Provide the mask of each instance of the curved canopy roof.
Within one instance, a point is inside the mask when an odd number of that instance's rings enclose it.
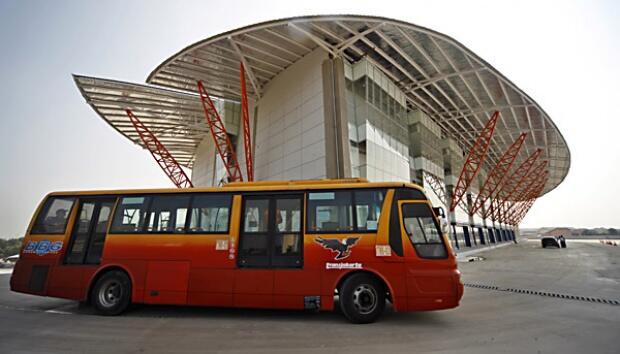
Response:
[[[265,92],[271,80],[288,67],[318,47],[334,56],[341,56],[352,64],[365,57],[392,79],[406,95],[408,105],[422,110],[441,127],[443,134],[454,138],[465,151],[469,150],[476,137],[494,111],[501,113],[485,165],[487,172],[521,132],[527,132],[528,136],[515,166],[538,148],[544,150],[540,158],[549,161],[549,178],[544,193],[553,189],[564,179],[570,166],[570,152],[562,135],[543,109],[531,98],[493,67],[454,39],[426,28],[391,19],[366,16],[337,15],[288,18],[256,24],[217,35],[191,45],[166,60],[149,75],[147,82],[153,86],[115,82],[111,80],[101,80],[107,99],[116,100],[115,107],[125,108],[133,102],[154,118],[146,121],[165,135],[162,140],[181,164],[191,167],[194,151],[207,128],[195,114],[201,109],[196,93],[196,80],[202,80],[210,94],[217,97],[239,101],[239,62],[244,63],[248,80],[248,94],[256,100]],[[95,84],[89,87],[87,78],[75,77],[83,94],[99,114],[122,133],[137,142],[121,113],[99,96]],[[159,110],[141,95],[146,92],[155,95],[158,102],[163,99],[165,110]],[[117,85],[125,86],[125,91],[136,91],[132,94],[124,93],[125,101],[120,103],[121,91]],[[161,90],[162,86],[172,90]]]
[[[405,92],[409,106],[419,108],[439,124],[446,135],[455,138],[465,151],[469,150],[477,134],[495,110],[501,113],[486,164],[489,170],[521,132],[529,133],[517,163],[539,148],[544,149],[541,158],[549,161],[549,179],[544,193],[554,188],[566,177],[570,164],[570,154],[567,144],[558,129],[542,108],[535,101],[489,64],[454,39],[426,28],[387,18],[347,15],[288,18],[256,24],[214,36],[187,47],[165,61],[148,76],[147,83],[195,92],[196,80],[202,80],[212,95],[239,100],[239,61],[244,63],[250,83],[249,95],[259,98],[274,77],[301,58],[319,47],[335,56],[341,55],[352,64],[365,56],[389,76]]]
[[[161,142],[181,165],[191,168],[194,160],[196,148],[209,131],[205,121],[203,109],[197,95],[185,92],[107,79],[74,75],[74,79],[84,98],[99,115],[110,125],[133,142],[145,148],[144,144],[127,115],[124,109],[129,108],[138,116],[140,120]]]

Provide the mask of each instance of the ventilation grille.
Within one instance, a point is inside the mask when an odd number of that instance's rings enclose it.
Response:
[[[43,293],[44,291],[49,269],[49,265],[36,265],[32,267],[31,275],[29,283],[29,291],[36,293]]]

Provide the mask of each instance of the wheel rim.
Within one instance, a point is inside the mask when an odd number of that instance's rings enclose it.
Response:
[[[353,303],[357,311],[361,314],[365,315],[370,313],[374,311],[378,304],[378,295],[376,290],[371,285],[362,284],[355,289],[353,293]]]
[[[115,280],[110,280],[102,285],[99,290],[98,294],[98,298],[101,305],[105,307],[113,307],[120,303],[122,295],[122,287],[121,283]]]

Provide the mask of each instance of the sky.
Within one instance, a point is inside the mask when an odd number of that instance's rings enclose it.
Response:
[[[538,200],[522,223],[522,227],[562,226],[583,227],[620,227],[620,144],[620,1],[387,1],[289,1],[58,1],[0,0],[0,187],[0,238],[22,237],[37,205],[49,191],[91,189],[172,187],[171,183],[148,154],[111,128],[86,104],[72,80],[71,73],[140,82],[162,61],[186,46],[207,37],[242,26],[283,17],[322,14],[352,14],[384,16],[431,28],[454,38],[491,64],[541,105],[562,132],[571,151],[571,168],[565,180],[559,187]]]

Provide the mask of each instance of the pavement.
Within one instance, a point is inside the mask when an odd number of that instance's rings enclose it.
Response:
[[[0,353],[249,353],[495,353],[620,353],[620,305],[579,299],[599,299],[620,301],[620,248],[591,243],[569,243],[568,249],[542,249],[537,241],[521,243],[477,253],[481,260],[459,263],[466,286],[461,305],[455,309],[431,312],[395,313],[389,308],[379,322],[367,325],[351,325],[337,312],[310,313],[297,311],[280,311],[159,306],[137,306],[121,317],[104,317],[95,315],[91,309],[70,301],[11,293],[8,288],[9,275],[0,275]],[[558,295],[575,295],[574,299]]]

